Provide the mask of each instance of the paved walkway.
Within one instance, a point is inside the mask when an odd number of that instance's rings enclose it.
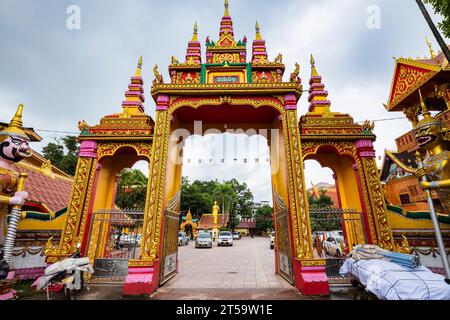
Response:
[[[179,247],[179,273],[162,287],[166,289],[174,288],[185,289],[200,288],[204,289],[211,288],[221,289],[268,288],[293,288],[290,284],[281,277],[275,274],[275,259],[274,250],[270,249],[269,242],[269,238],[258,237],[252,238],[246,236],[239,240],[234,240],[234,245],[231,247],[218,247],[215,242],[212,249],[204,248],[195,249],[194,241],[190,241],[188,246]]]

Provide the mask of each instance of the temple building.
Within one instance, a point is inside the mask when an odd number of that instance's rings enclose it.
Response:
[[[396,138],[397,150],[386,150],[381,170],[381,180],[384,186],[388,217],[395,239],[400,240],[403,236],[407,238],[412,252],[419,255],[423,264],[432,268],[442,268],[426,196],[415,173],[419,166],[416,160],[416,153],[419,149],[414,130],[419,122],[419,114],[424,115],[424,107],[435,114],[435,118],[450,126],[450,65],[443,53],[436,54],[427,39],[431,56],[423,58],[401,58],[395,59],[395,68],[388,103],[384,105],[388,112],[403,112],[411,124],[411,130]],[[450,244],[450,217],[443,202],[449,199],[440,198],[437,191],[430,191],[437,211],[441,229],[447,248]]]
[[[415,153],[419,148],[413,129],[419,121],[418,117],[420,113],[420,103],[418,89],[420,89],[429,110],[436,113],[436,118],[450,125],[450,66],[443,53],[436,54],[427,39],[431,56],[423,58],[397,58],[388,105],[384,105],[388,112],[403,112],[412,125],[412,129],[396,139],[397,150],[386,151],[382,168],[382,175],[381,179],[386,185],[386,190],[391,204],[400,206],[412,211],[428,209],[425,193],[421,190],[418,179],[411,175],[417,167],[415,160]],[[433,192],[433,199],[438,211],[442,213],[450,214],[450,212],[445,212],[437,194]]]

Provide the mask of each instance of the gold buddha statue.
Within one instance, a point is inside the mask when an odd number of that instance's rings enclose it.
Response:
[[[212,208],[212,212],[214,221],[214,225],[217,225],[218,221],[218,215],[220,207],[218,206],[217,201],[214,201],[214,204]]]

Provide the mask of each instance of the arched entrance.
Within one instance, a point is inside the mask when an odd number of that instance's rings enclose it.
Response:
[[[305,202],[305,190],[302,177],[295,181],[291,180],[295,173],[301,174],[302,166],[295,166],[294,160],[300,160],[298,151],[292,143],[299,142],[295,136],[295,127],[287,124],[291,121],[296,122],[297,118],[295,109],[287,110],[279,100],[272,97],[259,98],[250,96],[230,98],[225,101],[220,97],[206,99],[198,96],[194,98],[180,98],[174,101],[173,107],[162,108],[157,113],[157,124],[160,117],[165,117],[166,124],[160,127],[168,133],[167,147],[160,150],[165,153],[157,158],[167,158],[166,166],[159,169],[154,173],[167,172],[159,177],[160,181],[159,185],[164,184],[161,208],[163,210],[154,213],[156,222],[164,219],[160,212],[165,212],[168,202],[173,202],[179,194],[181,180],[183,149],[182,141],[190,135],[228,132],[236,130],[240,133],[245,133],[249,135],[262,134],[268,137],[271,158],[272,174],[272,187],[275,206],[276,232],[277,236],[276,257],[276,272],[282,275],[293,284],[300,285],[301,275],[294,276],[294,263],[300,263],[296,258],[303,252],[312,259],[311,241],[302,235],[308,235],[308,227],[306,211],[300,209],[308,206]],[[167,236],[160,233],[158,239],[152,238],[153,246],[146,248],[150,254],[150,258],[155,257],[155,273],[160,277],[159,286],[165,279],[165,275],[161,271],[163,267],[163,263],[167,256],[160,254],[168,251],[160,241]],[[151,229],[167,231],[162,220],[160,226],[156,225]],[[295,186],[296,182],[300,183],[299,188],[300,192],[295,192]],[[300,208],[291,209],[292,205],[298,206],[298,202],[302,204]],[[152,185],[150,185],[149,196],[152,197]],[[306,228],[305,233],[300,233],[302,227]],[[299,219],[300,214],[304,214],[304,220]],[[298,199],[291,203],[290,199]],[[169,254],[171,260],[173,255]]]
[[[353,165],[352,158],[348,155],[340,155],[338,150],[333,146],[322,145],[313,153],[308,153],[304,155],[304,160],[316,160],[323,167],[330,168],[333,172],[338,203],[333,204],[338,209],[335,215],[343,214],[340,222],[345,242],[346,250],[349,253],[355,245],[368,243],[367,235],[365,227],[364,219],[359,219],[349,212],[362,213],[362,202],[363,196],[357,182],[358,180]],[[341,249],[340,253],[344,253]]]
[[[73,253],[79,241],[83,245],[82,254],[86,253],[93,259],[98,256],[91,251],[91,242],[96,238],[85,231],[96,228],[91,216],[95,209],[112,205],[116,175],[122,168],[142,159],[149,159],[149,176],[139,257],[129,260],[123,293],[127,295],[151,294],[169,277],[177,271],[177,234],[179,226],[180,193],[183,152],[183,139],[193,134],[220,133],[241,128],[247,135],[260,134],[260,130],[267,131],[272,171],[272,192],[276,237],[276,271],[306,295],[329,295],[328,279],[325,273],[325,261],[314,257],[310,221],[303,170],[303,160],[309,156],[335,169],[340,189],[347,189],[341,198],[349,206],[360,206],[364,216],[365,228],[369,243],[375,243],[389,249],[393,248],[392,236],[386,217],[386,209],[374,157],[373,142],[375,138],[370,124],[357,125],[349,115],[330,112],[326,92],[312,60],[312,68],[309,112],[298,121],[297,104],[303,92],[298,64],[286,83],[282,81],[285,68],[280,54],[273,61],[269,61],[265,44],[257,24],[251,60],[247,61],[247,38],[235,41],[232,20],[228,13],[228,1],[221,23],[219,41],[206,41],[206,62],[202,63],[201,47],[197,37],[197,25],[189,43],[185,62],[181,63],[173,56],[169,69],[171,83],[165,83],[156,65],[153,69],[155,76],[151,92],[156,105],[156,121],[144,114],[144,95],[140,61],[126,93],[122,112],[104,117],[98,125],[92,127],[83,121],[79,123],[81,144],[76,175],[66,221],[59,246],[46,248],[47,262],[54,262]],[[96,251],[104,252],[106,245],[101,231],[98,238],[103,241]],[[358,232],[354,232],[355,241],[359,241]]]

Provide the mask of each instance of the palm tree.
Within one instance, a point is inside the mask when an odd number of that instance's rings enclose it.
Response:
[[[222,184],[218,184],[213,191],[213,198],[221,204],[222,208],[222,225],[224,222],[224,214],[227,213],[231,213],[234,205],[237,200],[237,196],[235,192],[230,183],[226,183]]]

